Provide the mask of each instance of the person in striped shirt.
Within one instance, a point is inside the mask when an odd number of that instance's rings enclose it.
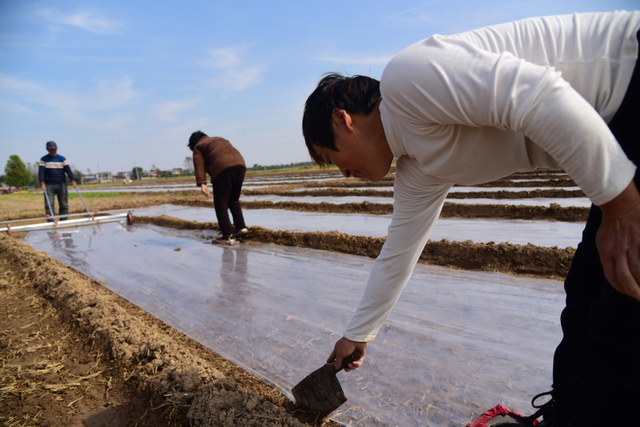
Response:
[[[49,203],[47,203],[47,198],[45,195],[45,209],[47,216],[52,217],[55,215],[55,201],[56,195],[58,200],[60,220],[66,220],[68,212],[68,196],[66,180],[67,175],[75,188],[77,186],[74,175],[65,157],[57,154],[57,144],[53,141],[46,142],[46,147],[48,154],[42,157],[39,162],[39,179],[41,187],[48,197],[53,212],[50,211]],[[49,221],[54,221],[50,217]]]

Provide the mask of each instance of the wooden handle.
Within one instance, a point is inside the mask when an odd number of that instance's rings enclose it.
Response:
[[[357,350],[355,350],[351,355],[344,359],[343,360],[341,365],[336,371],[336,373],[348,366],[348,364],[358,360],[361,358],[361,353]]]

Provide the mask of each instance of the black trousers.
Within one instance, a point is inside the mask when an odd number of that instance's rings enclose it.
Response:
[[[241,194],[242,187],[246,172],[246,168],[242,166],[234,166],[223,171],[218,175],[212,183],[213,187],[214,204],[217,220],[223,237],[227,238],[232,235],[234,230],[231,223],[228,212],[230,209],[236,231],[246,227],[239,199]]]
[[[68,192],[66,182],[60,183],[46,183],[46,187],[44,191],[46,191],[51,208],[54,212],[50,212],[46,196],[45,199],[45,211],[48,216],[55,216],[55,202],[56,196],[58,201],[60,220],[66,220],[68,212]],[[53,218],[47,221],[53,221]]]
[[[566,305],[561,317],[563,338],[555,353],[553,373],[554,395],[563,418],[578,426],[635,426],[640,424],[640,302],[619,293],[605,279],[595,240],[602,217],[601,209],[593,205],[585,228],[565,283]],[[636,165],[640,165],[640,64],[637,62],[632,79],[622,104],[609,125],[617,140],[627,155]],[[640,189],[640,172],[636,172],[634,182]]]

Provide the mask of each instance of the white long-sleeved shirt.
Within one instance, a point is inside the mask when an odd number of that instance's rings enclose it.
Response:
[[[372,269],[361,303],[344,333],[347,339],[363,342],[372,341],[402,292],[438,218],[448,191],[454,184],[473,185],[498,179],[517,171],[530,171],[540,167],[564,168],[596,206],[608,202],[622,192],[633,178],[636,168],[624,153],[607,126],[622,102],[638,57],[637,33],[640,26],[640,12],[613,12],[532,18],[449,36],[436,35],[408,47],[391,60],[382,74],[380,114],[387,139],[394,157],[398,157],[394,189],[394,210],[386,242]]]

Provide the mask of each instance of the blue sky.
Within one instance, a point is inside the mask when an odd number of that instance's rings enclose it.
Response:
[[[196,130],[229,139],[243,154],[249,166],[310,161],[299,129],[304,102],[324,72],[333,71],[379,78],[388,59],[405,47],[434,34],[450,34],[533,16],[640,8],[640,0],[516,0],[348,1],[178,1],[60,1],[0,0],[0,175],[9,156],[16,153],[26,162],[36,163],[46,152],[45,141],[56,140],[60,152],[78,171],[129,171],[134,167],[167,169],[184,166],[184,159],[192,154],[186,145],[190,134]]]

